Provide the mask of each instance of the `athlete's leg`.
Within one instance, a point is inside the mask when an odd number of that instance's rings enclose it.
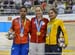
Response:
[[[20,53],[20,45],[18,44],[13,44],[11,50],[11,55],[19,55]]]
[[[30,43],[29,47],[30,45],[29,50],[30,55],[36,55],[37,50],[36,43]]]
[[[55,46],[50,46],[51,52],[52,53],[54,53],[50,55],[61,55],[62,53],[62,48],[57,45],[53,45]]]
[[[37,48],[38,46],[37,55],[45,55],[45,43],[38,43]]]
[[[50,45],[46,44],[45,45],[45,55],[50,55],[51,51]]]
[[[29,49],[29,43],[25,43],[27,44],[21,44],[21,55],[28,55]]]

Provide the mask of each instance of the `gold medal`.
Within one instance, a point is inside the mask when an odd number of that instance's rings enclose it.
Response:
[[[41,33],[42,32],[37,32],[37,36],[39,36]]]

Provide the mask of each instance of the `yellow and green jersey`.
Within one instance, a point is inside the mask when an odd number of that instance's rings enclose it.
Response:
[[[47,24],[47,31],[46,44],[50,45],[54,45],[58,44],[58,39],[60,36],[61,31],[62,32],[64,40],[65,40],[65,43],[67,46],[68,42],[68,38],[64,25],[63,21],[59,19],[55,19],[51,21]]]

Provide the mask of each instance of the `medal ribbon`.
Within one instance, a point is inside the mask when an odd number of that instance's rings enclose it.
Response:
[[[22,20],[20,18],[19,22],[20,26],[20,33],[24,34],[23,33],[24,31],[24,27],[26,24],[26,20],[25,18],[24,25],[23,27],[22,24]]]
[[[48,25],[47,30],[47,34],[49,35],[51,31],[51,29],[50,25]]]
[[[36,27],[38,32],[40,32],[40,31],[43,21],[40,22],[40,24],[38,24],[38,20],[36,18],[35,21]]]

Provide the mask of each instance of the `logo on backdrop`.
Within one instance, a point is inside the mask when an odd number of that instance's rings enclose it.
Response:
[[[11,21],[12,19],[12,17],[10,16],[8,16],[8,21]]]

